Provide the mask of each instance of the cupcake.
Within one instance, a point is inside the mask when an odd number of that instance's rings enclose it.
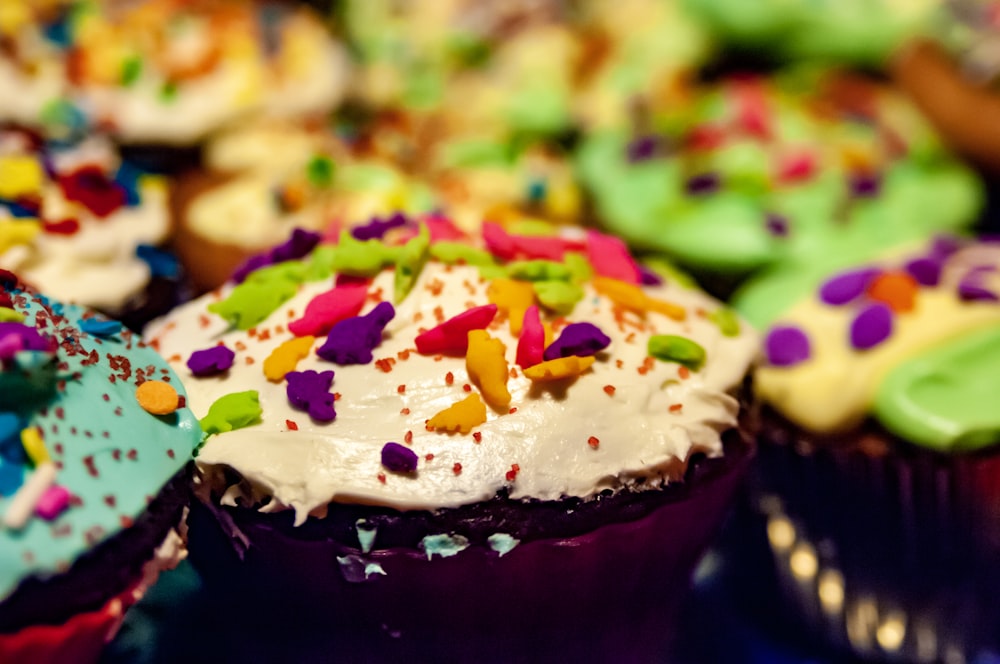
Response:
[[[149,176],[122,159],[108,140],[95,136],[76,143],[50,143],[22,130],[0,128],[0,268],[16,271],[24,281],[65,302],[96,308],[137,327],[175,305],[180,293],[176,261],[156,249],[167,237],[170,228],[167,183],[162,177]]]
[[[149,329],[149,339],[186,378],[190,404],[208,435],[198,457],[201,475],[191,521],[192,559],[223,604],[265,596],[277,621],[241,643],[258,656],[309,658],[333,651],[345,661],[411,657],[481,661],[562,657],[652,659],[668,652],[673,619],[695,564],[722,519],[753,449],[740,431],[740,386],[757,345],[754,333],[727,309],[707,296],[640,268],[616,238],[572,228],[515,234],[486,222],[481,236],[464,239],[439,216],[389,230],[373,222],[362,241],[345,232],[336,244],[321,244],[307,256],[259,267],[242,281],[181,307]],[[234,628],[244,634],[254,617],[242,612]]]
[[[93,662],[120,624],[124,611],[138,600],[163,569],[169,569],[186,555],[179,528],[181,515],[190,498],[191,456],[201,437],[196,420],[184,404],[183,391],[176,376],[163,360],[120,324],[73,305],[63,305],[21,287],[11,273],[3,271],[0,295],[0,492],[0,660],[7,662]]]
[[[10,45],[0,57],[0,96],[17,101],[0,110],[0,119],[26,124],[62,138],[97,126],[127,144],[190,146],[217,129],[251,114],[287,116],[329,112],[339,101],[346,82],[346,56],[321,23],[307,8],[264,2],[161,0],[138,3],[101,3],[90,0],[35,3],[13,0],[0,27]]]
[[[912,107],[889,90],[862,78],[795,70],[770,77],[735,76],[689,91],[686,101],[662,111],[651,109],[637,117],[631,128],[595,132],[584,141],[577,154],[580,177],[591,194],[598,222],[639,248],[663,252],[703,279],[708,287],[724,295],[742,279],[760,269],[792,261],[807,263],[827,256],[829,244],[853,237],[855,242],[885,246],[971,225],[983,199],[977,176],[943,150],[935,136]]]
[[[763,277],[735,296],[734,305],[763,326],[766,363],[754,375],[755,391],[764,408],[753,504],[760,515],[760,541],[768,543],[779,588],[789,615],[827,643],[866,658],[905,661],[972,661],[980,653],[999,647],[1000,617],[993,600],[1000,586],[994,562],[1000,546],[1000,514],[996,478],[1000,462],[1000,421],[991,402],[1000,387],[996,363],[1000,346],[1000,244],[942,237],[933,241],[873,257],[833,272],[801,270]]]

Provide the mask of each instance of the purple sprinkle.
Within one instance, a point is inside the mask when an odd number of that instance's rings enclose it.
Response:
[[[720,188],[721,181],[718,175],[713,173],[707,173],[691,177],[686,184],[686,189],[689,194],[694,195],[701,195],[714,192]]]
[[[12,336],[19,338],[20,342],[20,350],[37,351],[54,351],[56,347],[55,341],[42,334],[33,327],[19,323],[11,322],[0,322],[0,339],[6,339]]]
[[[855,349],[866,350],[878,345],[884,341],[893,333],[893,313],[889,306],[881,302],[877,302],[866,306],[857,314],[850,326],[850,343]]]
[[[610,345],[610,338],[606,335],[595,325],[585,322],[568,324],[563,330],[559,337],[544,350],[543,357],[546,361],[569,356],[590,356]]]
[[[641,285],[652,286],[659,286],[663,284],[663,280],[659,274],[645,265],[639,264],[640,278]]]
[[[956,237],[947,235],[938,235],[933,240],[929,252],[929,257],[937,259],[944,259],[957,251],[962,247],[962,243],[960,239]]]
[[[850,189],[853,196],[860,198],[870,198],[878,195],[881,189],[881,178],[877,175],[858,174],[850,177]]]
[[[911,276],[922,286],[937,286],[940,281],[943,266],[941,260],[930,256],[925,257],[919,257],[911,260],[906,263],[904,269]]]
[[[627,159],[629,163],[637,163],[654,158],[659,150],[660,144],[660,138],[654,135],[638,136],[627,145]]]
[[[264,253],[253,256],[248,259],[235,270],[231,278],[236,283],[241,283],[254,271],[263,267],[278,263],[301,258],[308,254],[317,246],[321,239],[321,234],[301,229],[296,227],[287,241]]]
[[[285,377],[287,382],[286,391],[287,397],[292,407],[301,410],[307,411],[311,418],[320,422],[328,422],[334,420],[336,416],[334,405],[335,397],[330,391],[334,377],[334,371],[317,372],[312,369],[302,372],[295,371],[287,373]]]
[[[396,315],[393,306],[387,302],[381,302],[366,315],[349,318],[335,324],[329,333],[326,341],[317,351],[317,356],[340,365],[357,364],[367,364],[373,360],[372,351],[381,344],[383,327]]]
[[[982,282],[982,276],[987,272],[979,268],[985,267],[983,266],[977,266],[969,270],[960,281],[957,288],[958,295],[961,300],[966,302],[977,301],[998,301],[1000,298],[994,291],[986,287]]]
[[[232,366],[235,355],[234,351],[224,346],[215,346],[208,349],[193,352],[187,362],[187,366],[195,376],[202,377],[216,375],[225,372]]]
[[[864,268],[840,273],[835,275],[822,284],[819,293],[820,301],[832,306],[838,306],[846,304],[854,300],[863,294],[871,281],[881,274],[881,270],[874,268]]]
[[[772,236],[779,237],[787,237],[789,233],[789,224],[787,218],[781,215],[769,213],[766,216],[765,226],[767,230]]]
[[[809,338],[803,330],[794,326],[776,326],[769,331],[764,341],[764,348],[768,363],[774,366],[792,366],[807,360],[811,355],[811,346]]]
[[[358,240],[363,241],[371,239],[381,239],[391,229],[404,226],[408,223],[408,219],[404,214],[397,212],[384,221],[377,217],[373,217],[369,223],[351,229],[351,236]]]
[[[416,470],[418,463],[418,455],[412,450],[395,442],[388,442],[383,447],[381,451],[381,463],[388,471],[403,473],[411,473]]]

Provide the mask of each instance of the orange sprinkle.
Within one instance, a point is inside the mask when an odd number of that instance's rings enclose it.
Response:
[[[398,352],[397,357],[401,360],[406,361],[409,357],[411,352],[410,349],[405,349]]]
[[[889,306],[893,312],[898,313],[908,312],[914,309],[916,296],[919,286],[916,280],[906,272],[886,272],[875,278],[866,289],[867,295],[874,300],[882,302]]]
[[[690,377],[690,371],[687,366],[680,365],[677,372],[679,377],[686,380]]]
[[[297,423],[291,420],[286,420],[286,426],[289,430],[293,431],[297,431],[298,427]]]
[[[257,328],[255,327],[251,327],[247,332],[248,336],[252,338],[257,336]]]
[[[616,368],[620,369],[623,368],[624,363],[622,359],[616,359],[615,364],[616,364]]]
[[[610,396],[614,396],[616,389],[613,385],[606,385],[603,389],[605,393],[609,395]]]
[[[404,437],[404,442],[408,445],[412,443],[413,435],[412,431],[408,430],[405,434]]]
[[[147,380],[138,387],[135,394],[137,401],[144,410],[154,415],[167,415],[176,411],[179,405],[179,397],[175,389],[167,383],[156,380]]]
[[[677,413],[681,412],[683,408],[683,404],[674,404],[670,405],[668,410],[672,413]]]
[[[258,337],[258,341],[265,341],[270,339],[271,335],[270,330],[265,328],[264,330],[259,333]]]
[[[253,365],[255,361],[255,359],[251,356],[247,356],[245,359],[245,363],[248,365]]]
[[[392,371],[392,367],[395,363],[395,360],[392,358],[384,358],[375,360],[375,364],[382,372],[388,373]]]
[[[406,388],[405,384],[400,384],[402,385],[397,386],[397,392],[400,394],[404,394],[406,389]]]
[[[207,315],[201,314],[199,317],[199,324],[201,328],[208,327],[211,323],[211,319]]]
[[[411,411],[410,410],[408,407],[405,407],[401,409],[400,414],[407,415],[409,415]]]
[[[341,393],[337,392],[335,393],[334,394],[334,400],[337,401],[341,399]]]
[[[655,366],[655,362],[654,358],[647,356],[644,360],[642,366],[638,367],[638,372],[640,375],[644,375],[650,371]]]
[[[438,324],[445,322],[445,317],[443,309],[440,305],[434,308],[433,313]]]
[[[590,436],[588,439],[588,445],[593,449],[598,449],[600,442],[598,438],[594,436]]]

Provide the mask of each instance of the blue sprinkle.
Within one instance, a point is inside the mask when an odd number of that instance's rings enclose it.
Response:
[[[542,180],[532,180],[529,184],[527,191],[527,197],[529,202],[534,203],[539,203],[545,199],[547,191],[546,181]]]
[[[147,173],[127,162],[122,162],[114,177],[114,181],[122,186],[126,194],[126,206],[133,207],[141,204],[141,197],[139,191],[139,180]]]
[[[24,466],[19,464],[10,463],[0,459],[0,496],[8,497],[14,495],[23,483]]]
[[[38,216],[38,209],[33,209],[24,204],[8,199],[0,199],[0,207],[5,207],[12,217],[17,218],[34,218]]]
[[[70,23],[70,11],[65,11],[53,21],[44,26],[44,35],[46,40],[62,48],[69,48],[72,44],[72,33]]]
[[[96,318],[79,319],[80,329],[84,332],[99,337],[108,337],[120,332],[122,328],[122,324],[118,321]]]
[[[137,257],[146,262],[149,267],[151,272],[154,277],[163,277],[169,279],[175,279],[179,278],[180,272],[180,265],[178,260],[173,254],[150,245],[142,244],[137,246],[136,251]]]
[[[16,465],[26,465],[29,460],[21,442],[20,433],[23,428],[23,423],[17,415],[8,412],[0,413],[0,457],[4,461]]]

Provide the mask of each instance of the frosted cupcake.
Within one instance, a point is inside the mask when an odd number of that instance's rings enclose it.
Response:
[[[440,216],[388,230],[376,221],[367,230],[367,241],[346,235],[299,258],[261,267],[243,280],[181,308],[150,329],[149,338],[187,378],[190,402],[208,435],[200,452],[201,498],[192,515],[192,558],[218,593],[266,595],[286,618],[248,646],[248,650],[304,657],[333,648],[346,660],[413,654],[493,662],[524,654],[651,658],[667,652],[674,615],[693,566],[722,518],[752,449],[739,433],[741,383],[756,347],[755,334],[712,298],[642,270],[616,239],[575,229],[522,236],[485,223],[482,238],[461,238]]]
[[[755,390],[765,407],[756,496],[786,604],[799,621],[831,643],[867,658],[934,662],[996,648],[999,620],[993,601],[1000,582],[993,565],[1000,540],[1000,504],[995,486],[1000,460],[1000,421],[991,403],[999,387],[996,368],[1000,346],[1000,245],[942,238],[834,270],[798,270],[761,279],[736,296],[734,304],[763,326],[766,363],[754,376]]]
[[[0,515],[0,660],[11,662],[94,662],[121,622],[125,610],[139,599],[161,571],[172,567],[185,556],[185,543],[178,533],[182,513],[190,499],[191,456],[201,436],[196,420],[184,406],[183,389],[163,360],[122,325],[75,306],[63,305],[22,288],[9,272],[0,273]]]

